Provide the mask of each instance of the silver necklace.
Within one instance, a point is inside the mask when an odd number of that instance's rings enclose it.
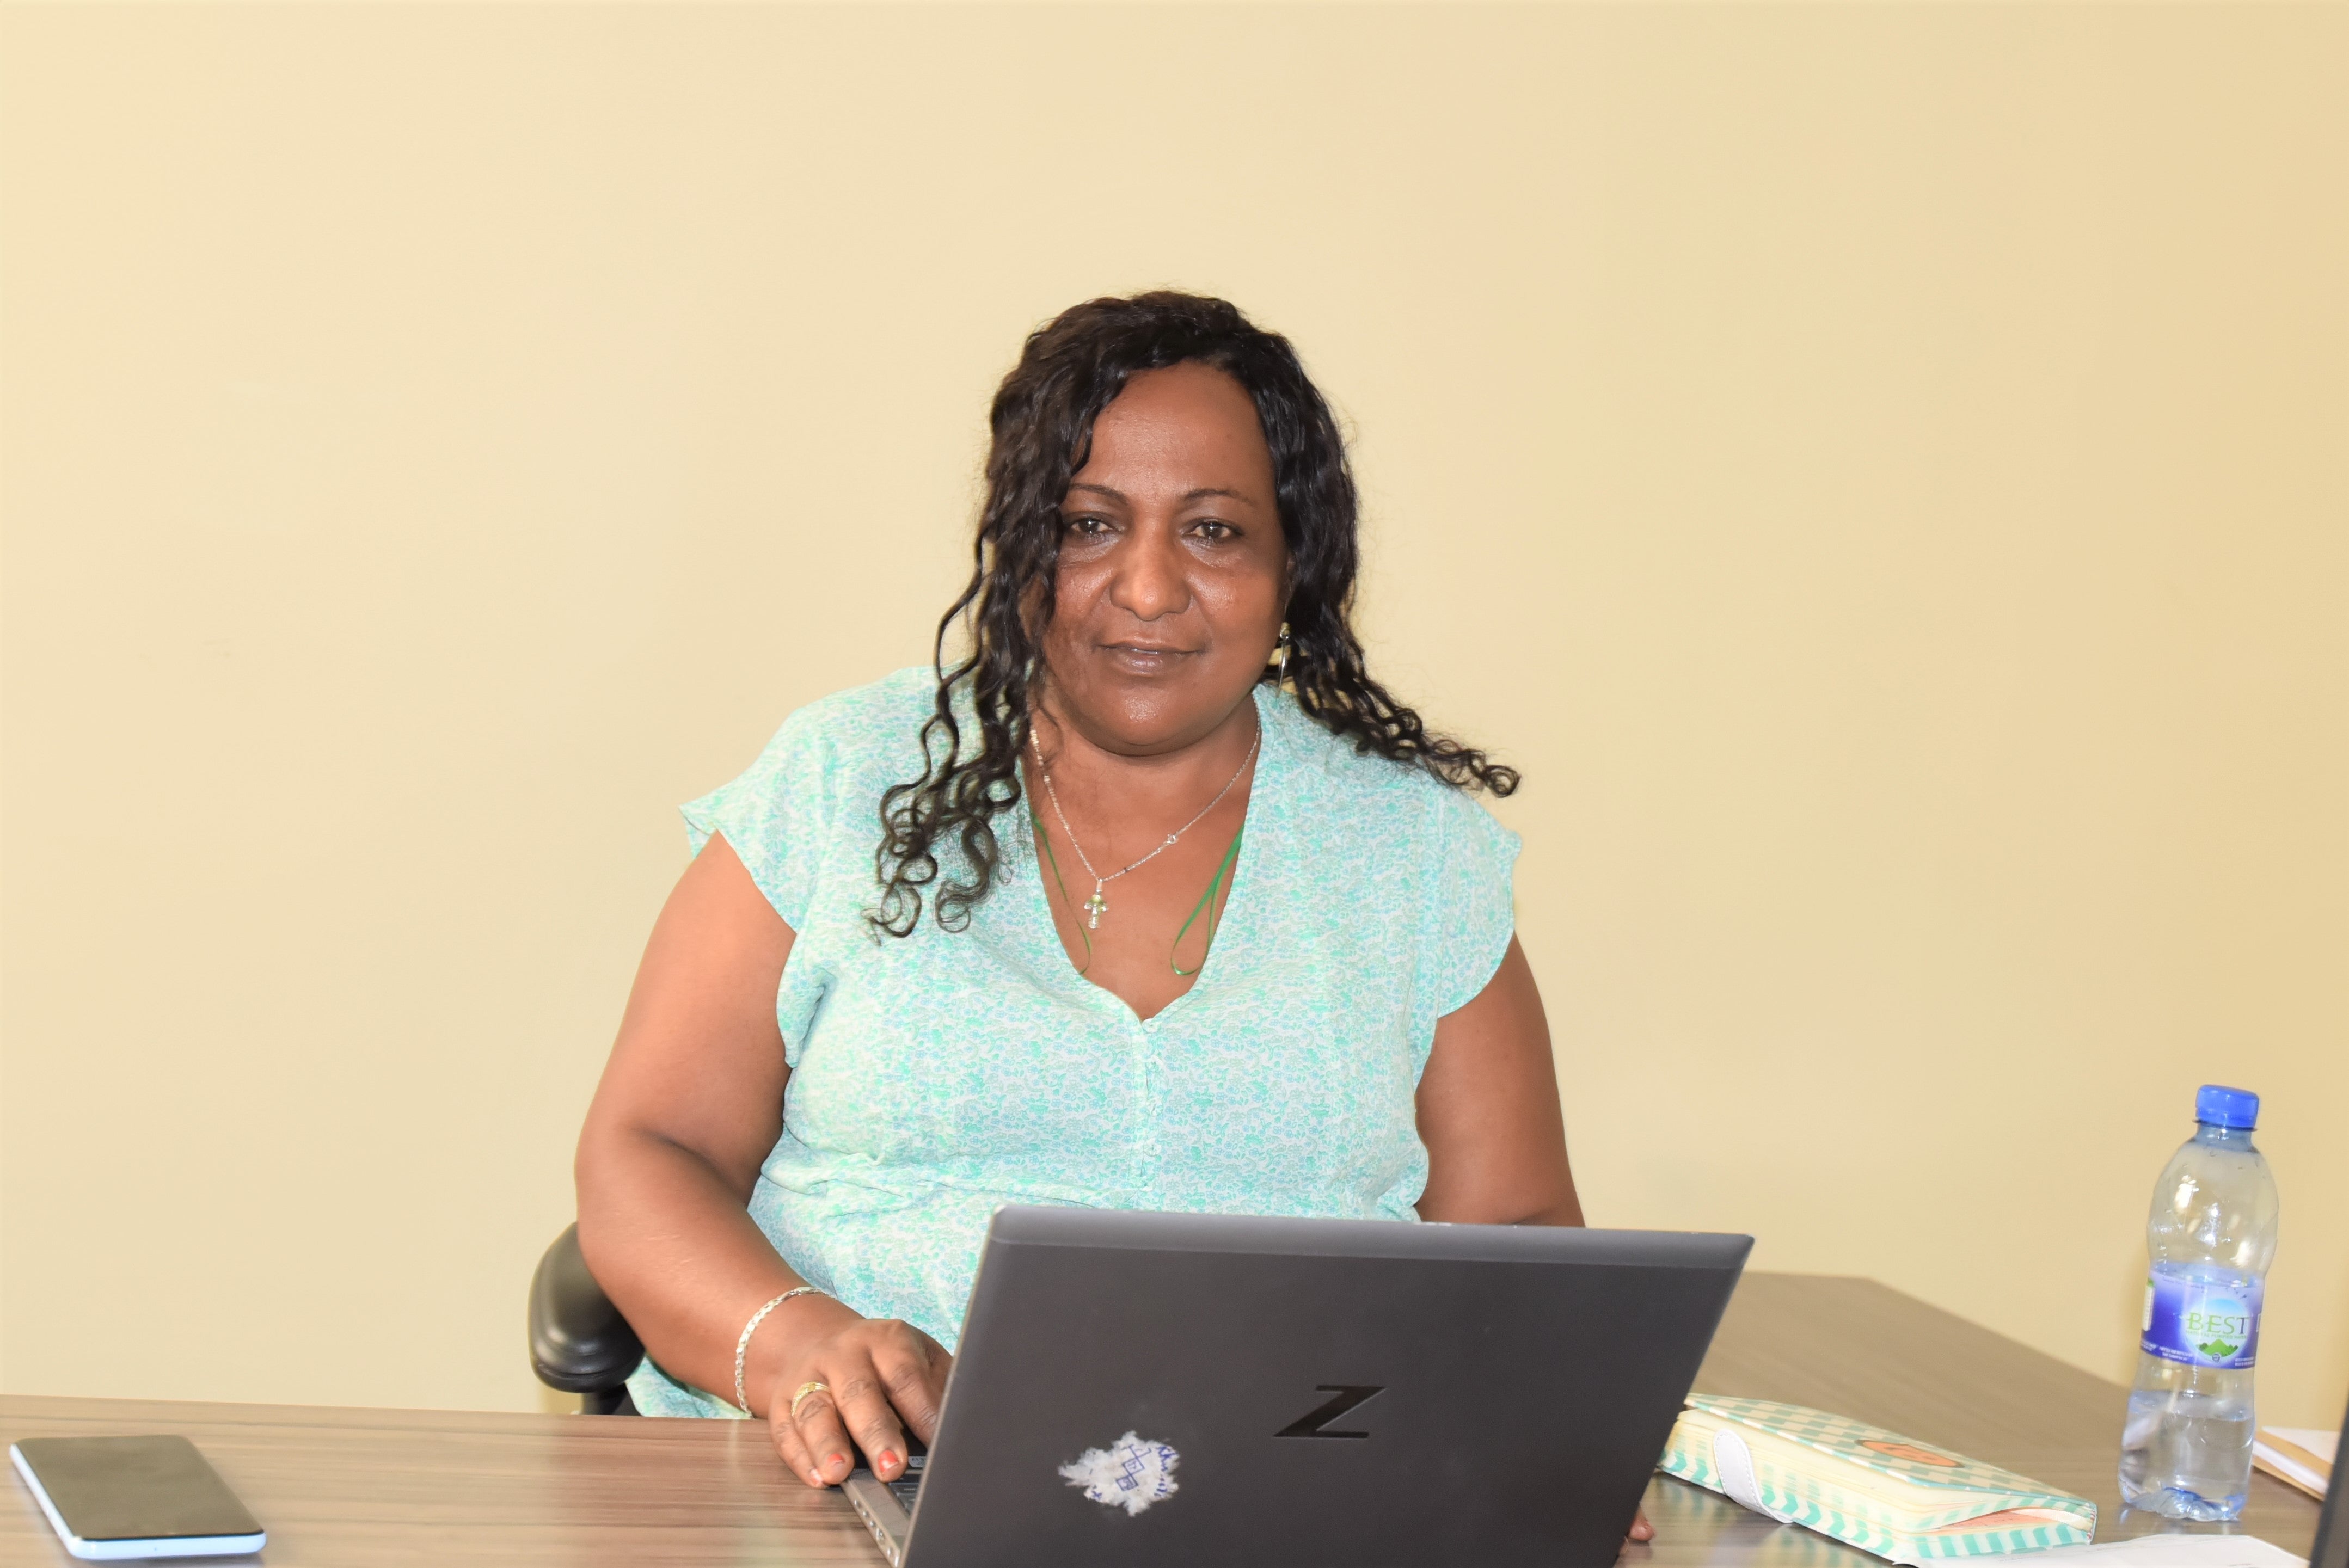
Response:
[[[1257,752],[1262,734],[1260,724],[1238,768],[1207,805],[1148,853],[1113,872],[1102,874],[1093,866],[1078,841],[1061,807],[1040,749],[1040,744],[1031,725],[1030,742],[1036,763],[1056,816],[1087,874],[1094,876],[1095,889],[1081,907],[1088,913],[1088,929],[1098,929],[1101,918],[1108,907],[1103,890],[1107,882],[1117,880],[1152,861],[1176,844],[1182,835],[1215,809],[1238,781]]]

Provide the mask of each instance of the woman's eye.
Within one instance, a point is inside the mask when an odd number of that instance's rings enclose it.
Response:
[[[1228,523],[1207,519],[1195,525],[1195,531],[1203,537],[1212,542],[1223,542],[1237,537],[1237,530]]]
[[[1106,520],[1094,516],[1080,515],[1067,520],[1066,526],[1070,532],[1081,538],[1097,539],[1103,537],[1111,531]]]

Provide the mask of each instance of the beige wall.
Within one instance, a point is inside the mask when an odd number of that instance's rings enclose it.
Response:
[[[537,1248],[567,1219],[569,1148],[652,911],[684,857],[672,804],[731,775],[794,704],[916,659],[961,564],[985,398],[1030,325],[1078,297],[1167,282],[1225,292],[1295,336],[1352,423],[1371,506],[1366,621],[1383,672],[1432,715],[1523,765],[1521,923],[1554,1012],[1576,1159],[1600,1223],[1751,1228],[1766,1267],[1871,1274],[2109,1376],[2127,1366],[2147,1193],[2205,1078],[2261,1089],[2286,1219],[2261,1384],[2269,1418],[2329,1423],[2349,1377],[2349,9],[2282,6],[279,7],[9,7],[0,16],[0,592],[5,592],[0,1386],[9,1390],[528,1408],[521,1293]]]

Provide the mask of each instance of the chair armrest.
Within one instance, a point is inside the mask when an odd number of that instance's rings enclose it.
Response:
[[[559,1390],[591,1396],[608,1394],[623,1387],[643,1355],[640,1339],[591,1274],[579,1250],[575,1223],[566,1228],[547,1249],[535,1271],[530,1293],[529,1332],[533,1368],[542,1382]]]

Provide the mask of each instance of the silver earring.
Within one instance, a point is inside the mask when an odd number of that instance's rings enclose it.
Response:
[[[1288,624],[1284,621],[1279,627],[1276,652],[1278,670],[1281,676],[1285,676],[1290,653],[1291,635]]]

